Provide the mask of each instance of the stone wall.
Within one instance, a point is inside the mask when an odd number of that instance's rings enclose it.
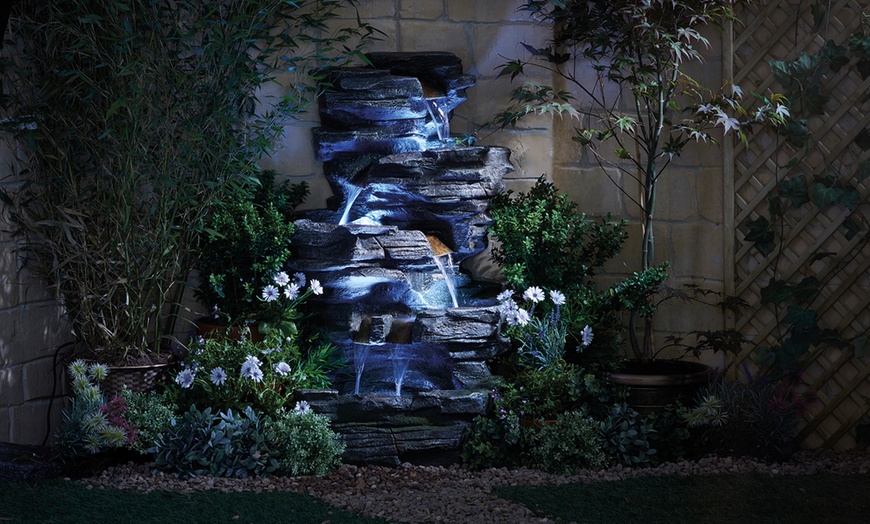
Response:
[[[540,44],[547,39],[547,29],[529,21],[524,13],[516,11],[522,0],[361,0],[360,16],[385,33],[383,39],[371,46],[370,51],[448,51],[461,57],[465,71],[477,78],[477,85],[468,90],[468,101],[457,109],[451,121],[452,133],[470,133],[489,120],[503,106],[513,85],[506,78],[496,78],[499,65],[524,53],[521,43]],[[69,331],[63,323],[59,311],[41,285],[29,280],[17,257],[15,242],[0,232],[0,440],[39,445],[46,433],[46,418],[52,387],[52,358],[54,349],[69,339]],[[658,258],[673,262],[674,284],[697,283],[713,289],[722,289],[724,228],[722,150],[704,145],[688,150],[672,168],[663,183],[659,203]],[[569,140],[572,122],[536,116],[516,130],[481,132],[481,143],[509,147],[516,170],[504,178],[508,190],[524,191],[543,173],[578,202],[581,209],[591,215],[613,213],[631,218],[633,213],[623,197],[602,174],[596,164]],[[319,124],[313,110],[289,126],[274,155],[262,163],[262,167],[274,169],[285,177],[309,182],[312,191],[305,208],[322,208],[332,194],[312,147],[311,129]],[[666,331],[717,327],[723,319],[715,313],[686,316],[678,303],[663,310],[657,328]],[[607,268],[615,275],[637,270],[639,254],[630,240],[624,256]],[[722,58],[711,52],[705,70],[714,72],[705,82],[717,82]],[[59,403],[53,402],[52,421],[59,422]],[[491,274],[484,256],[477,271]],[[17,181],[0,177],[2,187],[12,187]],[[538,82],[553,83],[547,75],[537,78]],[[0,229],[7,229],[6,217],[1,217]]]
[[[0,442],[41,445],[46,437],[51,436],[60,420],[61,408],[62,369],[54,367],[54,355],[57,348],[69,340],[69,329],[62,317],[61,312],[43,284],[30,276],[16,242],[9,234],[10,225],[4,209],[0,209]],[[0,177],[0,191],[12,191],[20,182],[19,178],[7,175]],[[12,160],[10,150],[3,148],[0,152],[0,165],[9,166]]]

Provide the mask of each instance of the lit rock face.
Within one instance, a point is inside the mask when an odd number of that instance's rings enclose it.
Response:
[[[315,149],[336,197],[330,203],[331,210],[306,211],[296,223],[290,271],[300,271],[324,284],[325,294],[310,299],[318,317],[347,358],[348,367],[333,377],[335,390],[318,403],[308,397],[318,411],[330,414],[349,446],[346,461],[392,463],[427,453],[456,453],[465,427],[486,408],[486,395],[478,390],[490,386],[491,377],[486,361],[507,349],[506,341],[499,335],[499,314],[492,289],[475,283],[458,269],[462,262],[486,249],[489,201],[504,190],[503,176],[513,170],[508,149],[497,147],[457,147],[448,140],[449,113],[466,99],[465,89],[474,84],[474,77],[463,74],[460,59],[449,53],[373,53],[368,56],[374,67],[336,70],[328,76],[332,89],[320,100],[321,127],[313,131]],[[413,418],[414,428],[403,425]]]

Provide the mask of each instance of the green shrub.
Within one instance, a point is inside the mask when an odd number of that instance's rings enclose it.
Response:
[[[216,202],[203,234],[201,255],[197,264],[200,276],[200,284],[196,291],[197,299],[205,306],[212,309],[217,319],[230,323],[251,320],[273,322],[278,320],[266,301],[261,300],[262,291],[282,269],[290,256],[290,239],[294,231],[293,218],[295,209],[309,193],[306,183],[274,185],[275,172],[266,171],[260,174],[258,183],[241,186],[235,194]]]
[[[747,370],[745,380],[729,380],[722,372],[700,392],[692,408],[686,411],[685,418],[692,431],[696,452],[751,456],[768,459],[781,459],[787,457],[797,449],[796,437],[798,426],[814,398],[810,392],[787,383],[774,382],[763,376],[754,378]]]
[[[308,409],[306,404],[299,403],[294,411],[283,411],[267,424],[269,431],[275,435],[275,442],[272,448],[278,458],[278,472],[291,476],[304,475],[323,475],[341,466],[341,457],[346,447],[338,435],[330,429],[329,419]]]
[[[567,292],[584,285],[587,279],[609,259],[618,254],[626,237],[624,221],[612,224],[606,220],[596,223],[577,212],[577,204],[569,200],[567,195],[559,193],[556,187],[542,176],[528,193],[513,194],[510,190],[493,198],[489,209],[493,220],[491,231],[502,245],[493,248],[492,257],[503,269],[507,283],[517,287],[541,286],[551,289],[563,289]]]
[[[530,440],[529,465],[552,473],[573,474],[582,469],[600,469],[607,465],[608,459],[602,448],[603,439],[596,421],[580,412],[574,411],[561,414],[550,424],[543,424],[533,435]]]
[[[467,432],[461,455],[463,462],[474,468],[527,466],[542,467],[531,459],[536,432],[535,428],[540,427],[568,412],[576,412],[597,420],[609,411],[612,396],[608,384],[597,375],[579,367],[568,364],[562,364],[556,367],[541,369],[532,369],[510,378],[509,382],[492,391],[493,407],[487,415],[477,417]]]
[[[306,341],[303,347],[295,337],[282,337],[278,331],[272,331],[262,341],[254,342],[248,335],[239,340],[222,337],[193,340],[188,349],[189,353],[183,362],[183,368],[176,376],[174,390],[177,404],[183,406],[194,404],[211,406],[216,408],[242,410],[249,405],[273,417],[291,400],[294,390],[302,388],[321,388],[328,385],[327,372],[341,363],[335,357],[336,346],[317,341]]]
[[[72,381],[73,395],[69,409],[63,409],[63,423],[57,434],[57,442],[53,449],[53,453],[57,459],[63,462],[72,461],[82,456],[94,454],[110,449],[122,447],[133,442],[136,437],[136,430],[124,418],[126,406],[123,398],[116,398],[107,403],[98,385],[109,374],[106,365],[93,363],[88,364],[81,360],[77,360],[68,366]]]
[[[133,392],[124,387],[121,394],[127,404],[127,410],[124,417],[137,431],[136,438],[128,444],[129,448],[145,455],[169,427],[178,407],[164,395],[153,391],[142,393]]]
[[[604,438],[604,451],[617,462],[629,466],[636,466],[649,464],[657,451],[650,443],[655,439],[656,430],[650,422],[642,417],[638,412],[625,404],[617,404],[612,407],[608,416],[599,423],[601,432]]]
[[[274,433],[267,432],[265,420],[250,407],[241,413],[231,411],[215,413],[209,408],[200,411],[194,405],[181,418],[173,420],[168,429],[152,449],[157,467],[173,472],[182,479],[206,474],[223,477],[244,478],[252,475],[265,476],[276,471],[278,466],[268,447],[274,442]]]

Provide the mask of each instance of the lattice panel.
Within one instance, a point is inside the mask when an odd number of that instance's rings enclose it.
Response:
[[[761,290],[773,276],[792,283],[813,275],[825,284],[821,294],[811,303],[819,315],[819,327],[835,329],[848,338],[870,331],[870,215],[866,206],[858,205],[850,221],[860,223],[860,231],[852,236],[845,225],[851,211],[840,206],[822,211],[813,203],[788,211],[781,231],[782,249],[765,256],[745,238],[748,221],[767,214],[767,196],[782,181],[803,173],[811,183],[816,176],[835,175],[839,181],[855,186],[864,202],[870,202],[870,180],[859,181],[858,164],[870,159],[870,153],[854,142],[861,133],[870,132],[870,80],[857,73],[854,62],[822,78],[823,91],[831,96],[822,116],[810,118],[808,124],[819,144],[795,166],[787,166],[799,151],[771,133],[751,140],[748,147],[735,146],[733,164],[734,214],[734,261],[733,292],[752,305],[735,318],[736,327],[754,342],[737,361],[752,362],[758,347],[778,345],[786,312],[761,305]],[[842,45],[850,35],[861,29],[862,17],[870,15],[866,0],[835,0],[825,3],[829,16],[817,33],[811,0],[771,0],[750,6],[742,14],[743,26],[735,25],[732,45],[734,82],[750,92],[783,92],[771,73],[769,60],[792,60],[804,53],[816,55],[828,39]],[[852,347],[815,349],[802,362],[802,377],[818,391],[818,398],[799,435],[806,446],[840,449],[864,448],[867,444],[856,444],[856,425],[870,422],[870,359],[856,357]],[[830,253],[825,259],[813,259],[818,253]]]

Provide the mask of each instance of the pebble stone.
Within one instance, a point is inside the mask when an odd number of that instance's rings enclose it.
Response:
[[[308,494],[341,509],[392,521],[409,523],[440,522],[485,524],[505,522],[508,514],[511,522],[519,524],[553,522],[535,515],[526,507],[496,497],[491,491],[494,486],[548,485],[570,483],[604,482],[650,475],[687,475],[754,472],[772,475],[792,475],[821,473],[850,474],[870,472],[870,454],[863,452],[840,452],[803,450],[783,462],[767,463],[748,458],[709,457],[693,462],[666,463],[652,468],[626,468],[619,466],[599,471],[584,471],[572,476],[556,475],[530,469],[512,469],[496,468],[478,471],[461,466],[418,466],[405,463],[395,467],[346,465],[323,477],[308,476],[231,479],[205,476],[182,480],[164,472],[154,471],[152,465],[131,463],[111,467],[92,477],[77,480],[89,489],[100,488],[135,489],[144,492],[167,490],[185,493],[207,490],[263,492],[270,491],[285,491]]]

